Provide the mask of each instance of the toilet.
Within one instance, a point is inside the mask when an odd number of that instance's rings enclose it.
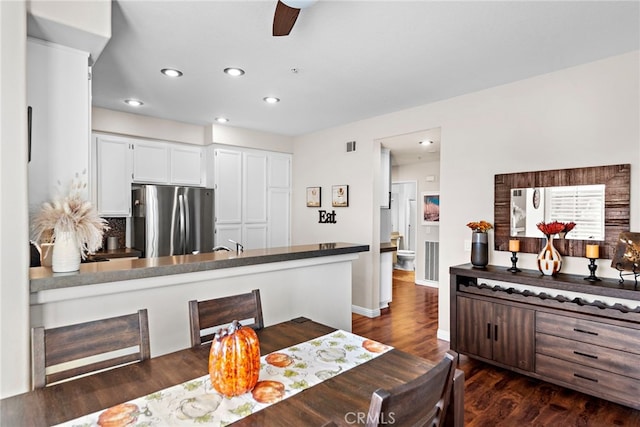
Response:
[[[397,261],[396,268],[403,270],[412,271],[415,269],[414,265],[415,255],[415,251],[409,250],[397,250]]]

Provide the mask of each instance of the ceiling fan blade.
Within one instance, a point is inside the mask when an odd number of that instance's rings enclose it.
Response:
[[[293,27],[301,9],[290,7],[278,0],[274,16],[273,27],[273,36],[288,36]]]

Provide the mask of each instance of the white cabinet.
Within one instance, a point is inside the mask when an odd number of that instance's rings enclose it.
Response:
[[[157,184],[201,186],[203,182],[203,174],[202,147],[159,141],[150,141],[133,139],[133,181],[137,183],[150,183]]]
[[[152,141],[146,141],[136,140],[133,144],[133,181],[140,183],[150,183],[165,184],[169,183],[169,147],[164,143]]]
[[[188,185],[199,186],[203,183],[202,168],[202,149],[199,147],[194,147],[183,145],[170,145],[170,183],[178,185]]]
[[[268,213],[268,243],[269,247],[282,247],[290,245],[290,228],[291,220],[290,216],[291,208],[291,161],[292,157],[290,154],[270,153],[268,158],[269,164]]]
[[[230,246],[227,240],[231,239],[242,243],[245,249],[254,249],[290,245],[291,155],[272,153],[260,150],[215,148],[213,152],[215,203],[216,245]]]
[[[30,159],[28,167],[29,199],[30,209],[38,209],[43,202],[51,200],[59,192],[58,183],[66,190],[76,174],[85,174],[91,177],[90,164],[90,87],[88,59],[88,53],[47,42],[29,38],[27,42],[27,103],[32,112]],[[92,195],[87,193],[85,197],[89,199]]]
[[[287,188],[270,188],[268,198],[269,202],[268,219],[269,217],[268,228],[268,247],[284,247],[290,245],[290,231],[291,191]]]
[[[96,152],[95,174],[96,178],[96,198],[97,208],[100,215],[116,217],[121,216],[129,216],[131,212],[131,172],[132,168],[131,155],[132,142],[128,139],[106,135],[93,135],[93,141]]]
[[[267,154],[263,152],[248,152],[243,154],[243,218],[245,223],[264,223],[266,228],[267,216]]]
[[[241,224],[242,220],[242,152],[223,149],[216,149],[214,153],[214,171],[215,217],[216,229],[219,224]],[[217,239],[215,244],[226,245],[227,239]]]

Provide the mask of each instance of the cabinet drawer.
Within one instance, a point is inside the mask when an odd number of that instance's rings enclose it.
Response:
[[[640,380],[640,366],[633,362],[638,356],[621,351],[595,345],[571,340],[555,336],[538,333],[536,335],[536,352],[542,354],[586,366],[634,378]]]
[[[575,341],[584,342],[633,353],[640,354],[640,330],[607,324],[581,319],[541,312],[537,312],[536,317],[536,332],[563,337]]]
[[[640,408],[640,404],[636,398],[640,393],[640,380],[627,377],[565,361],[541,354],[536,354],[536,373],[543,376],[561,381],[584,389],[592,393],[597,396],[614,399],[636,408]]]

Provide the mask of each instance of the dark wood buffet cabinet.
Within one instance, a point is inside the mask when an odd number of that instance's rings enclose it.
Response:
[[[527,270],[517,273],[507,272],[507,267],[489,266],[484,270],[465,265],[450,267],[451,349],[476,359],[575,390],[635,408],[640,408],[640,290],[635,290],[633,282],[619,283],[618,279],[604,279],[599,282],[585,281],[583,276],[564,274],[543,277],[537,270]]]

